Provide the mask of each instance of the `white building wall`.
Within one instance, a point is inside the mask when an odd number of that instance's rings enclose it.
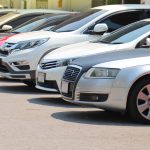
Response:
[[[88,9],[92,7],[92,0],[79,0],[81,1],[77,0],[47,0],[48,2],[48,6],[44,8],[55,9],[65,10],[74,11],[83,11]],[[5,0],[0,0],[0,4],[7,7],[11,7],[10,6],[14,8],[24,8],[24,3],[25,1],[27,2],[26,4],[26,8],[31,9],[32,9],[36,8],[38,3],[37,4],[37,0]],[[150,4],[150,0],[141,0],[141,3]],[[62,5],[60,7],[60,1],[62,1]],[[11,1],[11,6],[10,4]],[[125,0],[121,0],[123,1]]]
[[[9,7],[10,3],[9,5],[10,1],[6,0],[0,0],[0,5],[3,5],[5,7]]]
[[[150,4],[150,0],[145,0],[145,4]]]
[[[48,3],[48,8],[53,9],[70,10],[68,11],[83,11],[88,9],[91,8],[91,1],[93,0],[82,0],[82,2],[79,2],[79,0],[61,0],[60,1],[62,1],[62,6],[59,5],[59,1],[60,0],[49,0]]]

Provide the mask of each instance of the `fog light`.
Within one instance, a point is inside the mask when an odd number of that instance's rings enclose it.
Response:
[[[103,102],[107,101],[108,97],[108,94],[104,94],[90,93],[80,93],[80,101],[91,102]]]
[[[20,61],[16,62],[11,62],[10,64],[14,66],[23,65],[28,65],[30,64],[26,61]]]

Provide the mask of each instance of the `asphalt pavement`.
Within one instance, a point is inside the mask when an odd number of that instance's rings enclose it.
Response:
[[[88,108],[84,108],[69,103],[62,100],[59,94],[45,92],[34,89],[16,81],[10,81],[6,79],[0,79],[0,150],[150,150],[150,126],[138,124],[134,122],[127,117],[123,116],[118,113],[107,112],[99,109]]]

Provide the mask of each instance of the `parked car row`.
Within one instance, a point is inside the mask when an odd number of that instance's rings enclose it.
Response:
[[[43,15],[32,19],[20,25],[14,29],[11,30],[11,31],[3,33],[0,34],[0,46],[10,37],[16,34],[27,32],[42,30],[49,30],[56,25],[57,25],[62,22],[74,16],[76,14],[45,14],[47,15]]]
[[[6,33],[8,39],[4,40],[0,49],[0,76],[7,78],[20,80],[29,86],[34,86],[38,89],[53,92],[59,92],[64,100],[76,104],[94,107],[121,112],[127,112],[135,121],[150,123],[150,67],[149,63],[150,39],[150,13],[150,9],[149,5],[107,5],[93,8],[86,12],[78,14],[45,15],[32,20],[18,27],[10,33]]]

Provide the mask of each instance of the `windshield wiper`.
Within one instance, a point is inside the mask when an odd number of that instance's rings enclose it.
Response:
[[[101,40],[98,42],[109,44],[111,44],[109,41]]]
[[[55,32],[71,32],[75,30],[71,30],[59,31],[55,30],[57,31],[53,31]]]
[[[20,33],[21,32],[15,31],[10,32],[16,34]]]
[[[110,43],[113,44],[125,44],[121,42],[113,42],[115,43]]]

